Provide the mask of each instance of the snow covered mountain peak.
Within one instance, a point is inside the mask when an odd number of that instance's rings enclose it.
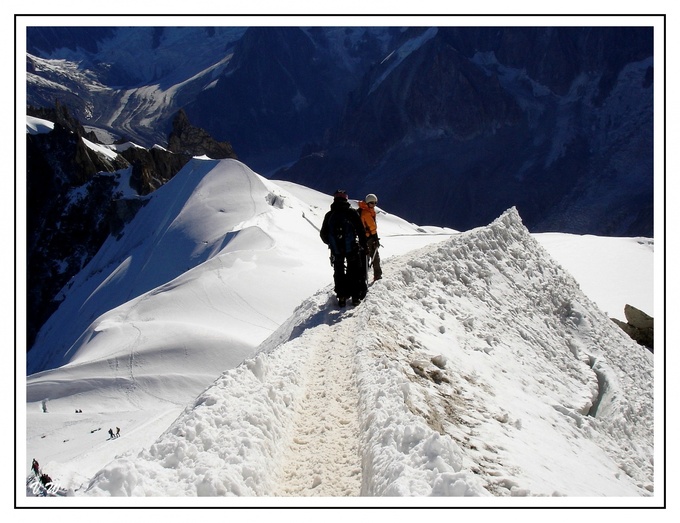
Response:
[[[288,321],[261,346],[257,355],[225,373],[201,394],[147,450],[114,460],[97,474],[82,495],[115,496],[647,496],[653,494],[653,363],[651,354],[630,340],[583,294],[575,280],[557,264],[523,226],[513,208],[489,225],[395,258],[386,265],[386,278],[372,286],[363,305],[351,311],[335,310],[327,287],[302,304]]]
[[[631,341],[581,289],[575,280],[525,227],[516,209],[510,209],[487,226],[463,232],[414,225],[378,208],[384,278],[372,285],[365,301],[354,309],[338,310],[331,291],[332,270],[318,230],[333,197],[290,182],[266,180],[238,161],[195,158],[168,183],[144,199],[146,204],[63,291],[65,299],[40,336],[40,345],[29,354],[27,385],[27,466],[34,457],[67,494],[74,496],[263,496],[268,500],[313,496],[478,496],[652,496],[655,487],[653,472],[654,367],[652,353]],[[649,261],[652,251],[632,239],[617,239],[643,251]],[[106,440],[106,428],[121,427],[121,437]]]

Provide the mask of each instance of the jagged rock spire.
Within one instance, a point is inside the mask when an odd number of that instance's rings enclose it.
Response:
[[[180,108],[173,121],[173,127],[168,140],[168,149],[172,152],[189,154],[193,156],[198,156],[205,155],[214,159],[233,158],[237,158],[229,141],[222,142],[218,142],[207,132],[203,129],[196,127],[191,124],[185,111]]]

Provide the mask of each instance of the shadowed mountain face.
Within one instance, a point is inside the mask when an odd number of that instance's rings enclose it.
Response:
[[[383,27],[129,28],[34,28],[28,33],[29,67],[28,103],[51,105],[57,93],[35,77],[67,85],[58,94],[83,123],[135,139],[145,146],[164,144],[178,110],[183,107],[190,121],[220,142],[230,142],[239,158],[264,175],[292,180],[323,191],[346,188],[354,198],[377,192],[383,208],[418,223],[466,229],[487,223],[505,209],[516,205],[529,229],[625,236],[653,236],[653,27],[482,27],[396,28]],[[69,70],[62,60],[78,65]]]
[[[187,106],[187,111],[195,122],[215,135],[229,137],[240,157],[258,169],[265,171],[297,159],[304,147],[322,142],[339,119],[347,99],[347,94],[357,87],[365,71],[388,52],[390,42],[400,33],[396,30],[387,28],[365,29],[275,27],[249,28],[234,48],[234,56],[225,72],[216,82],[213,88],[202,92]]]
[[[385,208],[410,220],[465,229],[485,224],[506,207],[516,204],[530,229],[626,236],[653,236],[653,119],[651,30],[639,28],[489,28],[439,29],[420,36],[410,48],[394,53],[366,78],[360,90],[354,92],[326,149],[309,156],[276,174],[329,192],[339,185],[353,190],[356,197],[377,191]]]

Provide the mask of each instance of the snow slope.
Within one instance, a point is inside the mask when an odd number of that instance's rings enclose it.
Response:
[[[562,265],[577,265],[582,237],[554,236],[575,247],[561,250],[566,262],[560,266],[542,245],[524,227],[516,211],[510,210],[491,225],[463,233],[416,227],[382,211],[378,218],[384,245],[384,280],[374,283],[365,302],[355,309],[337,310],[329,286],[331,270],[317,231],[331,198],[297,185],[265,180],[237,161],[195,160],[169,184],[155,193],[118,240],[112,238],[71,287],[48,333],[40,361],[46,370],[28,376],[26,472],[33,456],[75,500],[104,496],[107,504],[118,503],[107,496],[161,497],[167,505],[187,496],[243,496],[236,506],[258,495],[258,506],[318,496],[347,497],[346,503],[380,503],[375,497],[469,496],[473,503],[493,503],[496,498],[592,497],[605,504],[623,496],[641,503],[657,501],[654,477],[654,356],[624,336],[595,303],[604,299],[593,284],[589,298]],[[609,273],[608,280],[629,281],[631,273],[649,274],[653,252],[649,241],[614,238],[608,246],[641,255],[622,259]],[[64,358],[46,348],[60,342],[62,335],[76,339]],[[619,308],[652,295],[633,288]],[[587,248],[591,268],[598,265],[595,238]],[[95,311],[70,332],[66,327],[90,310]],[[121,438],[108,439],[108,428],[121,427]],[[27,495],[35,485],[27,478]]]
[[[135,434],[134,440],[117,440],[118,450],[150,445],[187,404],[222,372],[243,362],[306,298],[333,279],[326,248],[319,239],[318,228],[333,198],[290,183],[274,184],[235,160],[216,161],[196,158],[165,186],[154,192],[120,237],[110,237],[95,257],[63,292],[65,299],[42,330],[27,360],[27,464],[34,457],[47,464],[46,457],[55,455],[63,484],[83,482],[83,475],[92,474],[113,457],[110,444],[102,462],[92,459],[92,446],[106,445],[107,424],[120,426],[124,434]],[[455,231],[433,228],[426,231],[386,213],[381,213],[386,257],[445,237]]]
[[[226,372],[201,394],[151,447],[138,454],[117,459],[99,472],[82,495],[175,496],[648,496],[653,493],[653,356],[629,340],[579,289],[578,284],[554,262],[524,228],[513,209],[491,225],[391,261],[386,279],[373,285],[365,303],[351,311],[336,311],[328,288],[308,300],[255,357]]]

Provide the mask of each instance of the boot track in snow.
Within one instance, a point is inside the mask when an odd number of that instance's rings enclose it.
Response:
[[[332,328],[327,325],[320,325],[314,328],[315,334],[323,343],[318,344],[308,360],[305,372],[307,380],[303,397],[296,407],[292,437],[283,453],[282,470],[276,496],[359,496],[361,487],[360,429],[357,408],[359,398],[355,378],[353,340],[357,331],[352,328],[354,323],[349,316],[345,321],[337,324]]]

